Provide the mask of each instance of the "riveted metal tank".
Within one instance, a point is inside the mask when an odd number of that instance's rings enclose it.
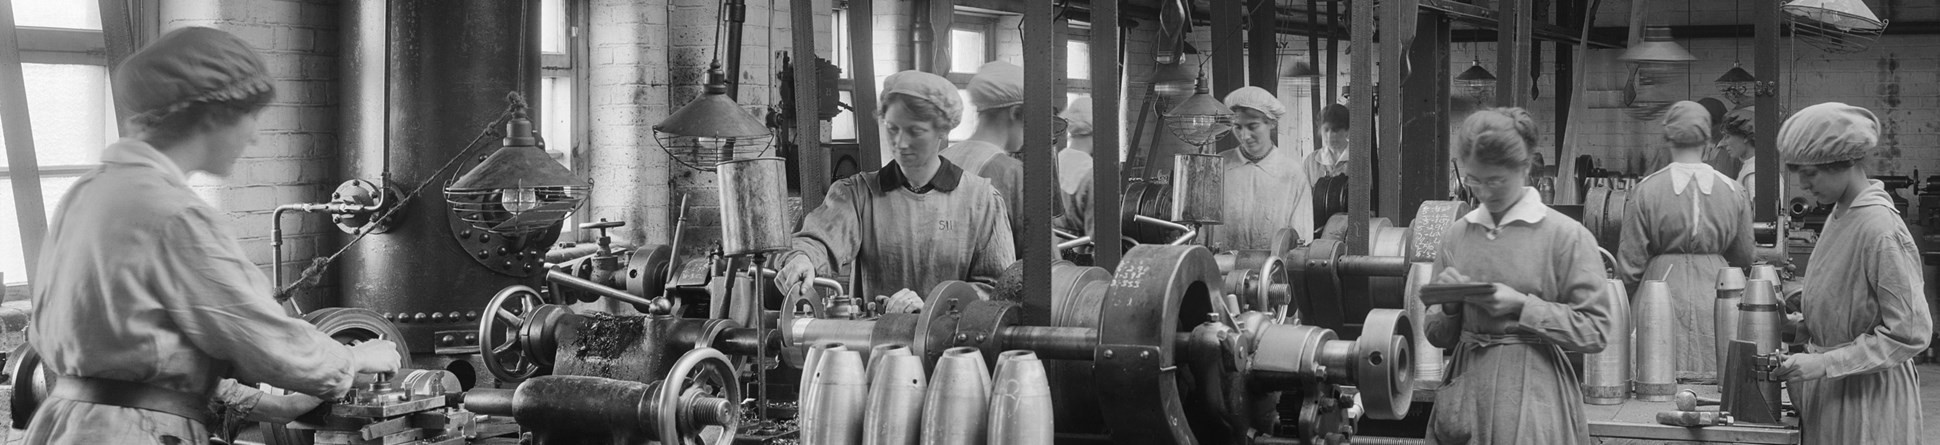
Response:
[[[389,231],[365,236],[332,266],[341,284],[334,305],[370,309],[393,321],[412,347],[414,365],[443,368],[476,350],[477,318],[485,303],[500,289],[513,284],[539,285],[544,276],[543,255],[558,234],[558,227],[522,237],[508,237],[471,230],[448,211],[442,189],[499,147],[500,136],[486,136],[467,149],[507,108],[510,91],[533,97],[539,76],[538,0],[487,1],[443,0],[350,0],[342,2],[341,111],[339,124],[342,158],[340,179],[361,179],[383,183],[401,197],[424,183],[422,191],[388,219]],[[534,110],[527,110],[534,122],[543,122]]]

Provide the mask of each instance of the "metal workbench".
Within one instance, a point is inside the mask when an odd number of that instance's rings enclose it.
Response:
[[[1778,444],[1798,444],[1802,440],[1796,418],[1785,418],[1786,425],[1741,424],[1730,426],[1691,428],[1658,424],[1655,420],[1656,412],[1674,410],[1673,402],[1650,402],[1632,399],[1617,405],[1584,405],[1591,436],[1598,439],[1626,439],[1705,443]],[[1433,401],[1441,382],[1417,381],[1414,401]],[[1720,387],[1713,385],[1680,385],[1680,389],[1691,389],[1701,397],[1716,398],[1720,396]]]

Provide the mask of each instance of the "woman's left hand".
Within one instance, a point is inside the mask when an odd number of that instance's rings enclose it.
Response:
[[[1500,316],[1519,313],[1530,296],[1502,283],[1494,283],[1495,292],[1488,300],[1472,300],[1469,302],[1485,309],[1493,316]]]
[[[1811,353],[1800,353],[1786,356],[1785,360],[1779,365],[1774,373],[1773,378],[1789,381],[1817,380],[1826,378],[1830,363],[1824,355]]]

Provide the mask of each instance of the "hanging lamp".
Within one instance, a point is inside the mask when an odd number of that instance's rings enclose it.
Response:
[[[450,210],[471,227],[491,233],[506,235],[521,235],[544,230],[558,224],[578,208],[589,193],[591,184],[555,161],[539,146],[530,121],[521,106],[506,124],[506,134],[501,147],[444,189],[444,193]]]
[[[1199,147],[1203,153],[1205,146],[1209,145],[1221,138],[1232,128],[1232,110],[1210,95],[1203,74],[1197,78],[1193,95],[1170,110],[1164,117],[1166,128],[1173,134],[1189,144]]]

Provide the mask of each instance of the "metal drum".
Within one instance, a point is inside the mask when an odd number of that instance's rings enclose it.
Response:
[[[1219,224],[1223,221],[1223,158],[1217,155],[1188,153],[1175,155],[1171,221],[1204,225]]]
[[[765,157],[726,161],[718,164],[720,207],[722,211],[723,247],[724,253],[731,256],[774,252],[788,249],[791,235],[789,225],[791,217],[786,207],[785,160],[777,157]]]

